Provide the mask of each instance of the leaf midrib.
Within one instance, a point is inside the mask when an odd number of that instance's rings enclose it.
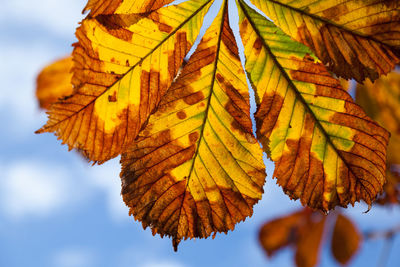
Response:
[[[289,85],[295,93],[297,97],[305,107],[306,110],[310,113],[313,118],[315,122],[317,127],[321,130],[322,134],[326,137],[327,143],[332,146],[338,156],[346,166],[351,173],[356,177],[356,175],[344,159],[340,152],[333,143],[329,135],[325,130],[317,118],[315,114],[308,105],[307,103],[284,69],[278,61],[275,56],[272,52],[269,47],[265,42],[263,38],[260,38],[264,47],[273,60],[276,65],[279,69],[284,77],[288,81]],[[238,0],[243,12],[244,12],[249,22],[258,36],[262,37],[262,36],[253,22],[247,11],[243,5],[243,0]]]
[[[213,0],[208,0],[197,10],[190,16],[185,20],[173,31],[169,34],[157,45],[152,49],[142,58],[136,63],[125,73],[113,83],[109,86],[100,94],[93,99],[80,109],[63,119],[64,120],[57,121],[57,123],[50,125],[44,128],[45,129],[51,128],[56,126],[63,122],[72,118],[72,117],[86,109],[89,106],[95,102],[103,95],[108,91],[116,84],[119,82],[139,65],[142,64],[145,59],[152,54],[163,44],[168,40],[189,21],[195,17],[201,10],[211,2],[215,1]],[[77,88],[77,90],[78,90],[86,84],[87,83],[83,83],[82,85]],[[96,20],[96,17],[91,19]],[[155,12],[158,10],[155,10],[151,12]],[[61,102],[57,102],[56,104],[59,103],[63,103]]]
[[[196,148],[195,154],[194,154],[192,163],[187,180],[187,187],[188,185],[194,168],[194,164],[199,152],[200,145],[203,139],[206,122],[208,118],[208,113],[210,109],[212,95],[213,95],[214,88],[216,77],[216,76],[218,61],[222,39],[222,34],[224,22],[224,17],[227,7],[227,0],[224,0],[223,5],[222,17],[221,21],[220,30],[217,43],[217,49],[215,57],[214,67],[213,74],[211,82],[211,86],[207,102],[203,121],[201,131],[200,131],[198,144]]]
[[[343,25],[338,24],[333,21],[317,15],[310,13],[308,13],[301,9],[285,4],[275,0],[264,0],[284,7],[295,11],[300,13],[306,16],[308,16],[316,20],[322,21],[323,23],[331,25],[336,27],[344,31],[349,32],[354,35],[357,35],[361,37],[369,39],[378,43],[385,46],[393,47],[392,45],[388,44],[377,39],[371,35],[364,34],[356,30],[353,30]]]

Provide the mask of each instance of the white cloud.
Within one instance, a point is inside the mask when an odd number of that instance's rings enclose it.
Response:
[[[9,220],[18,221],[28,217],[33,217],[42,218],[50,216],[61,210],[69,210],[81,207],[83,203],[88,203],[96,194],[96,192],[101,192],[106,199],[106,203],[110,218],[116,223],[127,222],[131,223],[133,219],[128,215],[128,209],[124,203],[120,194],[121,188],[119,175],[120,167],[118,159],[111,160],[103,165],[95,166],[86,165],[86,162],[74,166],[74,171],[69,170],[62,162],[58,162],[56,165],[38,160],[32,160],[27,159],[17,162],[12,162],[6,165],[0,163],[0,171],[1,175],[0,184],[0,212]]]
[[[33,1],[19,0],[13,0],[11,1],[2,1],[2,7],[0,10],[0,22],[4,25],[17,24],[26,25],[26,27],[32,27],[38,24],[43,27],[57,34],[62,35],[66,34],[70,35],[74,33],[75,29],[82,17],[81,12],[87,1],[85,0],[37,0]]]
[[[70,248],[60,251],[53,256],[53,262],[51,266],[58,267],[84,267],[95,266],[94,261],[95,263],[95,254],[90,251],[86,249],[78,248]]]
[[[69,186],[66,182],[66,173],[64,169],[56,166],[45,166],[36,162],[25,161],[16,163],[3,167],[0,183],[0,206],[6,216],[11,219],[20,219],[29,216],[46,216],[56,210],[67,202],[69,197]]]
[[[57,58],[63,56],[63,52],[56,51],[50,44],[41,42],[34,43],[30,43],[30,48],[26,50],[26,45],[22,43],[0,43],[0,58],[0,62],[5,63],[0,65],[0,71],[2,74],[2,87],[0,97],[0,110],[4,116],[7,114],[6,118],[13,122],[8,125],[7,132],[18,135],[23,135],[30,134],[40,126],[39,122],[40,114],[35,95],[35,87],[36,77],[40,69]]]
[[[88,168],[89,184],[102,190],[106,194],[107,200],[108,210],[112,219],[117,222],[127,221],[134,220],[131,218],[129,218],[128,209],[122,199],[121,193],[121,181],[119,176],[121,168],[118,158],[109,161],[101,165],[99,165]]]

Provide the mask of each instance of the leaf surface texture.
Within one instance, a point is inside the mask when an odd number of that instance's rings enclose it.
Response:
[[[291,198],[300,199],[303,205],[327,211],[338,205],[343,206],[362,200],[370,205],[385,184],[386,156],[386,148],[390,134],[370,119],[341,86],[339,80],[333,78],[323,65],[314,57],[307,47],[294,41],[270,22],[246,5],[243,1],[239,1],[240,30],[245,49],[246,69],[256,94],[257,111],[255,115],[257,126],[257,135],[275,164],[274,176],[278,183]]]
[[[176,6],[169,6],[156,10],[129,27],[119,27],[103,17],[102,21],[92,18],[85,19],[77,30],[76,34],[79,41],[76,45],[73,53],[74,65],[74,74],[72,82],[76,89],[74,95],[53,105],[49,113],[49,119],[47,124],[37,132],[53,132],[68,145],[70,149],[75,148],[81,150],[92,161],[101,163],[109,159],[117,156],[133,142],[145,122],[156,107],[177,74],[185,56],[193,44],[199,32],[204,17],[213,1],[198,0],[188,1]]]
[[[353,78],[360,82],[367,78],[375,80],[382,74],[386,74],[393,70],[396,64],[400,63],[400,2],[396,0],[356,0],[352,1],[334,0],[300,0],[296,1],[288,0],[251,0],[254,4],[270,18],[288,35],[311,48],[314,53],[333,71],[340,76],[348,79]]]
[[[175,0],[89,0],[83,11],[84,12],[90,11],[90,16],[95,17],[99,15],[124,14],[146,13],[155,10],[173,2]]]
[[[175,249],[182,239],[200,237],[207,237],[213,233],[232,231],[236,223],[242,221],[252,214],[252,207],[261,197],[265,180],[265,171],[262,159],[262,151],[252,132],[249,98],[245,75],[239,57],[235,39],[228,23],[227,0],[222,9],[204,36],[201,42],[178,78],[161,101],[159,108],[150,118],[148,124],[128,151],[122,155],[122,195],[125,202],[130,208],[130,213],[146,227],[150,226],[155,234],[172,236]]]

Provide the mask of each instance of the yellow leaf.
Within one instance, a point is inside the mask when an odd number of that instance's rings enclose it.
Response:
[[[358,230],[354,224],[346,216],[339,214],[337,217],[333,233],[331,246],[331,250],[333,255],[337,261],[343,265],[346,265],[358,250],[361,242],[362,238]]]
[[[173,2],[175,0],[89,0],[83,11],[84,12],[90,11],[90,16],[95,17],[99,15],[121,14],[144,13],[155,10]]]
[[[45,67],[40,73],[37,78],[36,96],[39,102],[40,107],[44,109],[49,109],[50,105],[57,101],[59,99],[71,95],[73,92],[73,88],[71,82],[72,76],[71,69],[73,64],[72,57],[67,57],[60,60],[54,62],[50,65]]]
[[[389,73],[400,61],[400,0],[360,0],[354,1],[332,0],[300,0],[296,1],[288,0],[251,0],[254,4],[270,18],[288,35],[311,48],[316,55],[333,71],[340,76],[346,78],[353,78],[360,82],[367,78],[375,80],[382,74]]]
[[[74,74],[72,82],[76,89],[72,97],[54,104],[49,112],[49,119],[47,123],[38,133],[53,132],[68,145],[70,149],[75,148],[81,150],[92,161],[101,163],[109,159],[117,156],[133,142],[148,117],[154,110],[177,74],[185,56],[193,44],[199,32],[204,17],[213,1],[207,0],[196,0],[162,8],[152,12],[129,27],[119,27],[108,21],[109,17],[102,17],[102,21],[92,18],[84,19],[76,33],[79,41],[76,45],[73,53],[74,65],[73,70]]]
[[[307,47],[294,41],[270,22],[247,6],[243,1],[239,1],[240,31],[244,45],[246,60],[245,66],[256,93],[257,113],[256,111],[257,136],[275,164],[274,176],[287,194],[292,198],[300,198],[302,204],[312,208],[327,211],[338,205],[343,206],[362,200],[370,205],[385,184],[386,156],[386,148],[390,134],[370,119],[341,86],[339,81],[332,76]]]
[[[141,221],[144,227],[150,226],[155,234],[171,236],[175,250],[182,239],[193,238],[204,238],[214,233],[233,230],[236,223],[242,221],[253,212],[252,206],[262,197],[265,174],[261,148],[252,133],[248,90],[245,75],[241,65],[235,39],[228,23],[227,0],[223,7],[180,75],[163,98],[157,111],[150,117],[147,125],[127,152],[122,154],[122,196],[135,219]]]

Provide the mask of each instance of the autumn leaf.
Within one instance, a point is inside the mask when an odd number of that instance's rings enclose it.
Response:
[[[295,262],[297,267],[310,267],[315,266],[318,262],[319,252],[323,238],[326,218],[325,216],[317,212],[313,212],[307,208],[299,211],[270,221],[264,224],[261,229],[259,235],[259,240],[268,256],[272,256],[278,251],[290,245],[295,251]]]
[[[71,57],[67,57],[56,61],[42,70],[38,76],[37,79],[36,96],[39,102],[39,106],[44,109],[49,109],[50,105],[57,101],[59,99],[71,95],[73,92],[73,88],[71,82],[72,75],[71,71],[73,64]]]
[[[92,161],[101,163],[109,159],[117,156],[133,142],[148,117],[154,110],[177,74],[184,58],[193,44],[199,32],[203,18],[213,1],[199,0],[185,2],[179,5],[168,6],[149,13],[148,15],[129,27],[119,27],[105,17],[100,21],[93,18],[84,19],[76,33],[79,41],[76,45],[73,53],[74,65],[72,82],[76,89],[74,95],[53,105],[49,112],[49,119],[47,123],[38,133],[53,132],[68,145],[70,149],[75,148],[81,150]]]
[[[306,217],[306,222],[304,226],[299,229],[299,236],[296,243],[297,249],[296,248],[295,259],[296,265],[299,267],[311,267],[317,265],[319,257],[319,252],[323,236],[326,217],[320,214],[314,214],[309,215],[311,216]]]
[[[400,165],[400,155],[399,151],[400,147],[400,74],[397,72],[393,72],[384,77],[382,77],[373,83],[369,81],[365,82],[364,85],[358,84],[356,90],[356,102],[362,106],[368,115],[390,131],[391,133],[387,154],[387,184],[385,184],[384,189],[385,194],[379,198],[378,203],[384,204],[389,203],[400,203],[400,177],[397,167],[394,165]]]
[[[164,6],[173,2],[175,0],[88,0],[87,4],[83,10],[84,13],[90,10],[90,16],[95,17],[99,15],[109,15],[113,14],[124,15],[139,13],[144,13],[152,11],[160,8]]]
[[[285,0],[251,0],[254,4],[270,18],[288,35],[311,48],[314,53],[334,72],[344,78],[353,78],[360,82],[367,78],[373,80],[377,79],[380,75],[389,73],[400,61],[400,2],[396,0],[364,0],[354,1],[332,0],[301,0],[297,1]]]
[[[236,223],[242,221],[253,212],[252,206],[262,197],[265,171],[262,159],[262,151],[252,132],[249,97],[245,74],[242,68],[235,39],[228,22],[227,1],[224,1],[223,7],[210,27],[205,34],[201,42],[176,81],[163,98],[156,112],[150,117],[147,125],[126,153],[122,154],[122,196],[135,219],[141,221],[144,227],[151,227],[154,234],[172,236],[175,250],[182,239],[210,236],[212,233],[223,232],[234,229]]]
[[[400,164],[400,117],[400,73],[396,72],[392,72],[386,76],[384,76],[374,82],[367,81],[363,84],[357,84],[356,91],[356,102],[363,107],[366,112],[369,116],[391,132],[391,137],[389,142],[387,155],[389,164]]]
[[[295,243],[298,235],[297,231],[301,225],[304,218],[304,212],[300,211],[287,216],[278,218],[270,221],[264,224],[261,229],[259,233],[259,241],[269,257],[274,256],[276,252],[290,245]]]
[[[358,250],[360,246],[362,239],[361,235],[356,227],[349,218],[341,214],[338,214],[335,224],[332,237],[331,246],[331,250],[333,255],[337,261],[343,265],[346,265]]]
[[[350,95],[341,87],[340,82],[331,75],[306,46],[294,41],[269,21],[246,5],[243,1],[239,1],[239,14],[240,32],[244,45],[246,60],[245,68],[255,89],[257,108],[256,114],[257,136],[275,164],[274,176],[287,194],[294,199],[300,198],[302,204],[312,208],[327,211],[338,205],[345,207],[358,201],[363,200],[370,205],[385,184],[386,157],[386,148],[390,134],[369,118],[359,106],[354,103]]]

